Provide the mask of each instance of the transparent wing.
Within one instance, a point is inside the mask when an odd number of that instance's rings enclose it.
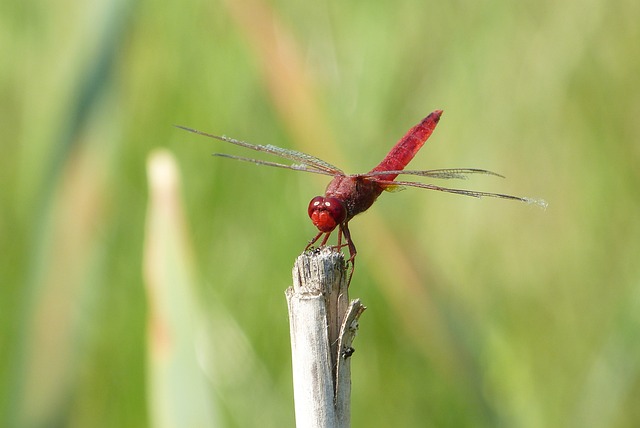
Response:
[[[245,162],[253,163],[258,165],[262,165],[281,168],[314,173],[326,175],[331,176],[335,176],[336,174],[322,170],[318,169],[311,165],[301,164],[293,164],[289,165],[273,162],[243,157],[227,154],[217,153],[213,153],[214,156],[228,158]]]
[[[340,169],[318,158],[308,154],[289,149],[286,149],[271,145],[257,145],[224,136],[217,136],[194,129],[178,125],[174,125],[178,128],[193,133],[222,141],[250,149],[257,151],[268,153],[312,167],[316,171],[307,170],[313,172],[323,171],[329,175],[346,175]],[[288,168],[292,169],[305,170],[298,168]],[[232,155],[227,157],[233,158]],[[247,158],[241,158],[246,160]],[[269,163],[263,163],[266,165]]]
[[[488,197],[512,200],[537,205],[546,210],[548,203],[542,199],[529,198],[497,193],[477,191],[443,187],[430,184],[414,182],[379,180],[380,185],[387,186],[392,190],[400,188],[412,187],[423,188],[427,189],[473,197],[477,198]]]
[[[380,171],[374,171],[363,174],[356,174],[360,177],[373,177],[392,174],[403,175],[412,175],[440,179],[468,179],[468,176],[474,174],[479,174],[495,176],[502,178],[504,178],[504,176],[494,172],[482,169],[470,168],[450,168],[446,169],[420,170],[402,170]]]

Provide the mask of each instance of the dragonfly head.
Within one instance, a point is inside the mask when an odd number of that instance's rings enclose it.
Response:
[[[330,197],[316,196],[310,201],[308,209],[308,214],[311,219],[313,224],[322,232],[331,232],[340,224],[346,220],[347,213],[343,203],[338,198]]]

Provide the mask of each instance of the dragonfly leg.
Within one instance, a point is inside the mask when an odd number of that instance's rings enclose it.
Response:
[[[331,232],[327,232],[320,245],[320,247],[321,247],[325,246],[331,234]]]
[[[345,222],[345,224],[340,226],[340,230],[344,235],[346,243],[345,245],[348,246],[350,258],[347,261],[353,263],[355,259],[357,252],[356,248],[351,238],[349,228],[348,230],[348,226]]]
[[[337,245],[332,248],[338,250],[346,246],[348,246],[348,243],[345,235],[345,243],[342,243],[343,232],[341,226],[338,230],[338,236]]]
[[[337,246],[331,248],[338,250],[343,247],[347,246],[349,249],[349,259],[347,260],[347,264],[351,264],[351,271],[349,275],[347,285],[350,284],[353,275],[355,263],[355,257],[357,253],[356,248],[351,239],[350,233],[347,224],[340,224],[338,231],[338,242]],[[319,247],[325,246],[332,232],[320,232],[310,240],[304,251],[308,251],[319,240],[322,235],[324,235]],[[345,243],[342,243],[342,238],[344,235]]]
[[[319,232],[315,237],[311,239],[305,248],[305,251],[309,250],[312,246],[314,244],[317,242],[324,232]],[[325,239],[326,241],[326,236]]]
[[[350,258],[346,262],[351,264],[351,271],[348,278],[347,287],[350,283],[355,269],[355,258],[357,251],[355,246],[351,238],[347,223],[342,224],[344,225],[340,225],[340,230],[344,235],[346,243],[349,249]]]
[[[305,248],[305,251],[311,249],[314,244],[318,241],[323,234],[325,235],[321,242],[319,246],[319,248],[325,246],[331,234],[331,232],[320,232],[312,239],[311,239]]]

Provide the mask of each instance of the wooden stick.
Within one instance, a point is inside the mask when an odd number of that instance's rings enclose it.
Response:
[[[293,271],[294,285],[286,290],[289,313],[292,354],[295,412],[297,428],[344,428],[350,426],[350,358],[354,351],[351,345],[358,327],[357,320],[365,308],[358,299],[348,302],[347,268],[342,253],[326,248],[316,252],[306,252],[297,258]]]

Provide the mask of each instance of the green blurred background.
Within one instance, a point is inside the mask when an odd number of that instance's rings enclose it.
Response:
[[[171,426],[278,427],[294,425],[287,315],[284,295],[293,262],[315,232],[305,213],[308,200],[323,191],[327,178],[211,158],[211,151],[256,155],[173,128],[176,123],[261,144],[273,144],[309,152],[354,173],[374,167],[403,133],[434,109],[446,111],[437,129],[410,168],[478,167],[501,172],[507,180],[485,177],[450,185],[547,199],[548,210],[507,201],[469,198],[414,189],[383,195],[371,210],[352,222],[351,231],[360,253],[350,293],[367,304],[353,355],[352,426],[451,427],[635,427],[640,419],[640,167],[640,2],[631,0],[323,2],[253,1],[96,1],[22,2],[9,0],[0,5],[0,122],[3,136],[0,160],[0,425],[10,427],[116,427]],[[181,195],[149,197],[147,162],[171,173],[171,153],[179,170]]]

